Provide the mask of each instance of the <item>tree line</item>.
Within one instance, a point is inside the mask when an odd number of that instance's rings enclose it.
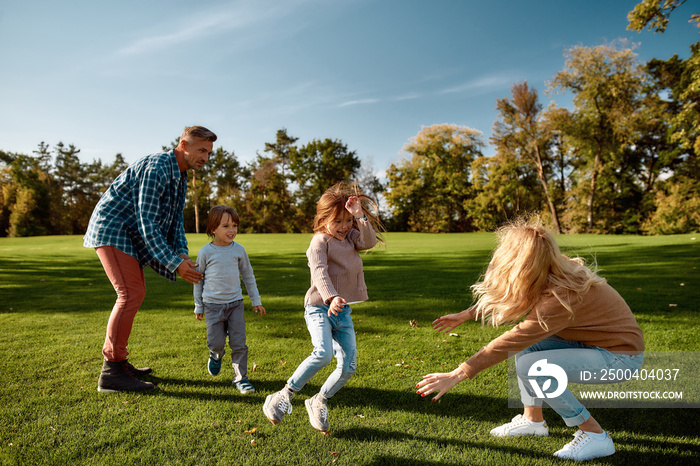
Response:
[[[700,42],[690,45],[690,58],[653,59],[642,65],[631,48],[622,42],[592,47],[575,46],[565,52],[565,66],[546,85],[546,93],[568,93],[574,98],[571,110],[551,104],[544,109],[537,91],[526,82],[513,83],[510,95],[496,100],[498,115],[490,139],[496,155],[484,156],[486,142],[481,131],[462,126],[444,124],[425,127],[403,147],[405,158],[389,167],[382,181],[341,140],[325,138],[302,144],[283,127],[250,164],[240,164],[233,151],[217,148],[203,169],[189,174],[190,189],[184,213],[187,232],[202,231],[209,208],[220,203],[233,206],[240,214],[242,232],[310,232],[316,201],[327,187],[339,181],[356,182],[366,195],[384,198],[387,208],[380,213],[390,231],[448,232],[490,230],[521,213],[540,212],[558,232],[625,233],[667,234],[700,231]],[[0,236],[84,234],[91,213],[101,194],[127,165],[120,153],[111,164],[80,162],[78,148],[58,142],[52,149],[42,141],[32,155],[0,152]],[[629,14],[630,29],[664,31],[670,13],[686,0],[673,0],[662,3],[644,0]],[[174,148],[177,140],[162,149]]]

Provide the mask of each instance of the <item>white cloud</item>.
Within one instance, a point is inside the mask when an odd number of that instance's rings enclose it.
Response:
[[[275,23],[292,14],[301,7],[316,0],[297,0],[271,5],[264,2],[249,0],[244,0],[222,9],[211,10],[204,12],[198,16],[189,16],[175,24],[165,24],[155,29],[173,31],[173,32],[145,35],[122,48],[117,51],[116,56],[129,56],[146,54],[210,36],[226,32],[254,27],[263,23]]]
[[[379,99],[372,98],[369,98],[365,99],[361,99],[349,101],[343,103],[338,106],[340,107],[344,107],[356,105],[371,104],[379,102]]]
[[[512,77],[501,75],[502,76],[496,75],[492,76],[487,76],[472,80],[462,84],[444,89],[439,92],[439,94],[462,93],[477,90],[483,90],[496,89],[512,83]]]

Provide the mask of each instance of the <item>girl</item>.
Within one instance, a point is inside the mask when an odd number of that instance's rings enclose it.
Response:
[[[475,305],[461,313],[442,316],[433,322],[435,330],[447,332],[469,319],[482,318],[482,323],[488,320],[494,325],[519,322],[514,328],[492,341],[452,372],[428,374],[417,385],[421,397],[436,392],[435,401],[464,379],[472,379],[481,371],[507,359],[510,352],[515,352],[516,371],[525,413],[492,430],[491,434],[498,437],[530,435],[548,436],[548,428],[542,413],[542,402],[546,401],[564,420],[567,426],[579,426],[573,441],[556,452],[553,456],[581,461],[610,455],[615,451],[611,438],[570,391],[558,386],[552,391],[545,382],[551,383],[551,377],[537,376],[537,370],[544,365],[561,367],[571,383],[584,383],[580,376],[581,371],[607,369],[630,369],[632,373],[641,367],[644,347],[643,334],[630,309],[621,296],[603,279],[583,265],[583,261],[562,255],[553,236],[535,221],[520,220],[499,230],[499,244],[481,281],[471,287],[477,301]],[[554,397],[545,397],[541,387]]]
[[[212,208],[208,214],[207,235],[214,240],[202,247],[197,255],[198,270],[204,274],[203,280],[194,286],[195,316],[200,321],[205,314],[207,327],[207,343],[210,353],[208,364],[208,371],[213,377],[219,374],[225,350],[226,337],[228,334],[234,373],[233,385],[243,394],[256,391],[247,376],[248,348],[246,344],[243,297],[240,283],[242,278],[253,305],[253,311],[262,315],[266,314],[257,287],[253,271],[245,249],[234,241],[238,231],[239,217],[235,210],[228,206],[219,205]]]
[[[375,229],[382,229],[381,224],[363,204],[363,200],[377,212],[376,202],[370,198],[350,190],[342,183],[329,188],[319,199],[313,229],[315,234],[306,253],[311,273],[311,285],[305,296],[305,319],[314,347],[312,354],[303,361],[289,379],[283,389],[267,397],[263,407],[266,417],[275,425],[282,421],[284,414],[292,412],[291,397],[297,392],[320,370],[329,364],[335,355],[338,365],[323,385],[320,392],[305,402],[311,425],[322,432],[329,430],[327,400],[337,393],[356,371],[357,350],[350,305],[368,299],[359,251],[373,248],[378,241]]]

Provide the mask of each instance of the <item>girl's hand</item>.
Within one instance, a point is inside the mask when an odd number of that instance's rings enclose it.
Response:
[[[201,321],[203,317],[203,313],[195,313],[195,318],[199,321]]]
[[[449,373],[436,373],[425,375],[422,380],[416,385],[419,389],[416,393],[424,397],[432,393],[437,392],[439,393],[431,399],[435,401],[442,397],[446,393],[460,382],[466,378],[463,372],[458,368]]]
[[[333,298],[329,307],[328,314],[329,318],[331,315],[337,315],[343,311],[343,308],[347,303],[345,299],[339,296]]]
[[[255,313],[259,313],[261,316],[266,314],[266,312],[265,308],[261,305],[259,306],[253,306],[253,310]]]
[[[363,213],[361,202],[357,196],[351,196],[348,200],[345,205],[346,210],[347,210],[356,218],[360,218],[364,216],[364,211]]]

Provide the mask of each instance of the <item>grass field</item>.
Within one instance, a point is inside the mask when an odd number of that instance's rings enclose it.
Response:
[[[294,411],[275,428],[260,410],[266,395],[278,390],[312,348],[303,319],[302,299],[310,280],[305,255],[310,235],[240,235],[237,239],[249,252],[268,316],[253,315],[246,297],[249,375],[258,392],[242,397],[231,385],[233,370],[225,364],[219,377],[208,376],[205,324],[193,318],[192,286],[179,279],[174,285],[146,269],[147,297],[135,321],[129,347],[133,364],[153,366],[158,390],[148,394],[100,394],[96,390],[106,323],[115,295],[93,250],[82,248],[81,237],[0,238],[0,464],[84,464],[93,465],[168,464],[201,465],[226,464],[450,465],[465,464],[562,464],[551,455],[571,439],[572,432],[551,409],[544,412],[550,426],[550,438],[491,438],[488,430],[509,420],[519,412],[507,406],[507,364],[501,364],[458,386],[437,403],[415,395],[415,384],[425,373],[451,370],[505,329],[483,328],[473,321],[455,329],[457,337],[434,332],[429,324],[437,316],[462,310],[471,303],[468,288],[482,273],[495,240],[492,234],[441,235],[388,233],[386,247],[363,257],[371,301],[353,306],[359,354],[357,375],[329,402],[331,433],[326,438],[310,427],[303,401],[318,391],[332,367],[319,374],[293,400]],[[700,249],[694,235],[656,237],[575,235],[558,238],[565,252],[596,261],[602,273],[629,303],[645,333],[647,351],[699,351],[700,297]],[[697,464],[700,453],[700,412],[696,409],[592,409],[594,415],[612,435],[618,452],[612,457],[588,464]],[[204,235],[188,236],[193,257],[207,240]]]

